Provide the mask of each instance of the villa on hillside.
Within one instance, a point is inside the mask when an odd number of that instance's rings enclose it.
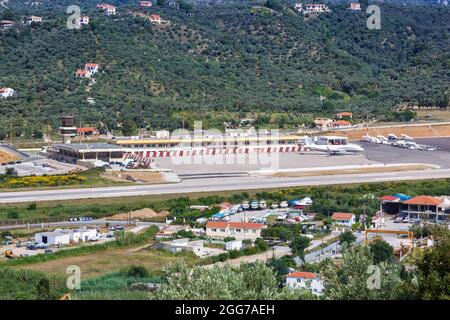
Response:
[[[152,2],[150,1],[140,1],[140,7],[152,7]]]
[[[156,14],[153,14],[149,16],[149,19],[151,23],[156,23],[161,24],[162,22],[162,20],[160,16]]]
[[[106,4],[98,4],[96,7],[103,10],[106,15],[115,15],[116,13],[116,7],[114,5]]]
[[[76,78],[89,78],[91,77],[91,73],[87,70],[83,69],[77,69],[75,73]]]
[[[88,63],[86,64],[85,65],[85,70],[88,70],[91,74],[95,74],[97,71],[98,73],[99,65],[95,63]]]
[[[350,10],[359,11],[361,10],[361,6],[360,3],[350,3],[350,7],[348,9]]]
[[[290,289],[305,289],[311,292],[316,295],[321,295],[324,289],[324,285],[323,281],[319,275],[309,272],[296,271],[286,275],[285,280],[286,286]]]
[[[82,16],[80,19],[79,23],[83,25],[88,25],[89,23],[89,16]]]
[[[0,97],[2,98],[6,98],[11,97],[15,94],[15,90],[11,88],[3,87],[4,88],[0,88]]]
[[[353,213],[349,213],[335,212],[331,217],[334,223],[339,225],[351,227],[355,222],[356,224],[356,217]]]
[[[0,20],[0,30],[6,30],[12,28],[15,24],[15,22],[8,20]]]
[[[328,12],[330,11],[327,5],[323,4],[305,4],[305,9],[303,10],[307,13],[321,13]]]

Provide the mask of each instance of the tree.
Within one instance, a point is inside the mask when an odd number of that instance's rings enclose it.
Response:
[[[305,259],[304,253],[305,249],[309,246],[310,240],[309,238],[302,236],[298,236],[293,239],[289,245],[291,249],[294,256],[298,256],[304,262],[305,262],[304,257]]]
[[[367,245],[347,247],[343,249],[343,253],[342,262],[339,266],[330,262],[324,269],[323,274],[325,278],[325,290],[324,294],[327,299],[338,300],[350,300],[354,299],[361,300],[386,299],[396,299],[399,285],[401,284],[399,265],[394,263],[385,263],[379,266],[373,265],[372,255]]]
[[[267,0],[265,6],[272,9],[276,11],[281,11],[283,8],[282,4],[277,0]]]
[[[394,256],[393,247],[386,242],[384,241],[376,241],[370,244],[370,250],[373,256],[373,262],[374,264],[378,264],[382,262],[388,262],[393,260]]]
[[[356,236],[350,231],[345,231],[339,235],[339,243],[340,245],[344,245],[351,246],[356,240]]]
[[[450,300],[450,232],[447,228],[435,226],[432,231],[435,244],[432,248],[426,250],[422,258],[416,263],[418,268],[418,294],[421,299],[437,299]]]
[[[38,283],[36,288],[37,294],[37,299],[42,300],[49,300],[51,295],[50,288],[50,283],[48,279],[46,278],[41,278]]]
[[[265,241],[261,238],[257,238],[255,241],[255,245],[258,249],[260,251],[266,251],[268,249],[268,245],[266,241]]]
[[[10,176],[17,176],[17,170],[15,168],[11,167],[7,167],[6,169],[5,167],[5,175]]]
[[[296,267],[296,263],[294,259],[292,257],[288,256],[283,256],[285,257],[277,258],[273,258],[268,260],[266,264],[268,266],[273,269],[276,273],[279,281],[281,281],[282,277],[288,274],[289,272],[289,268],[294,268]]]
[[[9,219],[19,219],[19,215],[18,211],[14,210],[10,210],[9,212],[8,210],[7,217]]]
[[[184,264],[180,263],[171,266],[165,269],[162,276],[161,286],[152,297],[156,299],[185,300],[202,300],[206,299],[217,300],[251,300],[255,299],[259,300],[274,299],[314,299],[313,295],[302,290],[288,290],[287,288],[279,289],[275,272],[260,261],[252,264],[242,264],[239,266],[233,266],[229,265],[221,266],[216,265],[211,268],[204,268],[197,266],[191,269]]]

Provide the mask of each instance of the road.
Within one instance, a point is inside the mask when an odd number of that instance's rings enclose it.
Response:
[[[103,225],[108,222],[111,225],[124,225],[128,222],[124,221],[97,220],[93,220],[91,221],[70,221],[52,222],[40,223],[24,224],[20,224],[0,226],[0,230],[24,229],[25,228],[46,228],[67,227],[75,227],[95,225]],[[136,222],[136,227],[143,228],[147,227],[151,225],[155,225],[161,228],[167,224],[162,223],[146,222]]]
[[[185,180],[179,183],[169,184],[139,185],[115,187],[69,189],[31,191],[4,192],[0,193],[0,203],[9,203],[64,200],[95,198],[103,198],[148,195],[175,194],[183,194],[198,192],[231,191],[287,187],[306,186],[317,186],[324,185],[358,183],[391,181],[450,178],[450,169],[434,169],[432,170],[426,170],[395,172],[375,173],[367,173],[336,175],[328,175],[290,178],[256,177],[249,176],[224,178],[209,178]]]

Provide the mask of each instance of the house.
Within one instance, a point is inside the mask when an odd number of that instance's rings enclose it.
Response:
[[[355,222],[356,224],[356,217],[353,213],[349,213],[335,212],[331,217],[334,223],[340,225],[351,227]]]
[[[82,242],[95,241],[99,239],[99,235],[97,230],[95,229],[80,228],[78,229],[58,229],[54,231],[65,234],[68,234],[71,242],[77,243]]]
[[[43,20],[43,18],[38,16],[31,16],[27,18],[26,21],[27,24],[36,23],[41,23]]]
[[[140,7],[152,7],[152,2],[150,1],[140,1]]]
[[[305,10],[303,10],[307,13],[319,13],[328,12],[330,11],[327,5],[323,4],[305,4]]]
[[[162,22],[161,18],[160,16],[156,14],[153,14],[149,16],[149,19],[151,23],[156,23],[161,24]]]
[[[265,227],[263,224],[242,222],[231,222],[213,221],[209,221],[206,225],[206,236],[213,238],[222,238],[233,237],[238,240],[244,240],[248,239],[253,241],[260,237],[261,237],[261,230]]]
[[[350,122],[346,120],[336,120],[329,124],[330,127],[336,129],[348,128],[352,126]]]
[[[353,117],[353,116],[352,112],[343,112],[336,114],[336,118],[339,119],[352,119]]]
[[[329,125],[333,122],[333,120],[328,118],[316,118],[314,121],[315,124],[317,128],[322,130],[326,130]]]
[[[4,88],[0,88],[0,97],[2,98],[6,98],[11,97],[15,94],[15,90],[11,88],[3,87]]]
[[[295,3],[294,5],[294,9],[298,12],[302,12],[303,11],[303,7],[302,3]]]
[[[155,246],[159,249],[169,251],[175,253],[185,251],[189,251],[193,252],[196,256],[204,256],[205,252],[203,244],[203,240],[191,240],[187,238],[180,238],[182,239],[177,239],[170,241],[162,242],[158,242]]]
[[[400,213],[410,218],[424,218],[432,220],[441,221],[448,220],[450,213],[450,198],[445,196],[441,197],[434,197],[422,195],[410,199],[403,202],[403,205]]]
[[[96,130],[94,128],[86,127],[80,127],[82,128],[77,128],[77,134],[83,136],[88,136],[92,135],[96,133]]]
[[[286,275],[286,286],[291,289],[305,289],[310,291],[317,296],[321,295],[324,289],[324,284],[322,280],[319,275],[309,272],[304,272],[296,271]]]
[[[103,10],[106,15],[115,15],[116,13],[116,7],[112,5],[108,4],[98,4],[96,7]]]
[[[82,25],[88,25],[89,23],[89,16],[82,16],[80,19],[79,23]]]
[[[0,29],[2,30],[6,30],[11,28],[16,24],[12,21],[6,20],[0,20]]]
[[[236,250],[241,250],[243,246],[242,240],[233,240],[231,241],[227,241],[225,244],[225,248],[227,251]]]
[[[89,78],[91,77],[91,73],[87,70],[81,69],[77,69],[75,74],[77,78]]]
[[[89,71],[92,74],[96,74],[94,73],[98,72],[99,66],[98,64],[92,63],[86,63],[85,66],[85,70]]]
[[[361,10],[361,6],[360,3],[350,3],[350,7],[348,9],[350,10],[359,11]]]
[[[35,242],[40,243],[44,243],[50,245],[66,245],[70,244],[70,236],[68,233],[64,233],[55,231],[53,232],[48,232],[36,233],[35,236]]]

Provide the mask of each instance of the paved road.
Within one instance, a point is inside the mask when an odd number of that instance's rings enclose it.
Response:
[[[29,191],[7,192],[0,193],[0,203],[10,203],[40,201],[47,201],[77,199],[118,197],[146,195],[175,194],[183,194],[197,192],[230,191],[257,189],[304,186],[312,186],[336,184],[410,180],[441,178],[450,178],[450,169],[436,169],[430,170],[409,171],[386,173],[366,173],[328,176],[317,176],[290,178],[257,177],[211,178],[185,180],[180,183],[174,184],[142,185],[114,187],[70,189]]]
[[[91,221],[70,221],[52,222],[25,224],[20,224],[0,226],[0,230],[7,230],[29,228],[43,228],[70,227],[74,227],[96,225],[102,225],[108,223],[111,225],[124,225],[128,222],[124,221],[97,220]],[[147,227],[151,225],[155,225],[161,228],[167,224],[162,223],[146,222],[136,222],[136,227],[143,228]]]

